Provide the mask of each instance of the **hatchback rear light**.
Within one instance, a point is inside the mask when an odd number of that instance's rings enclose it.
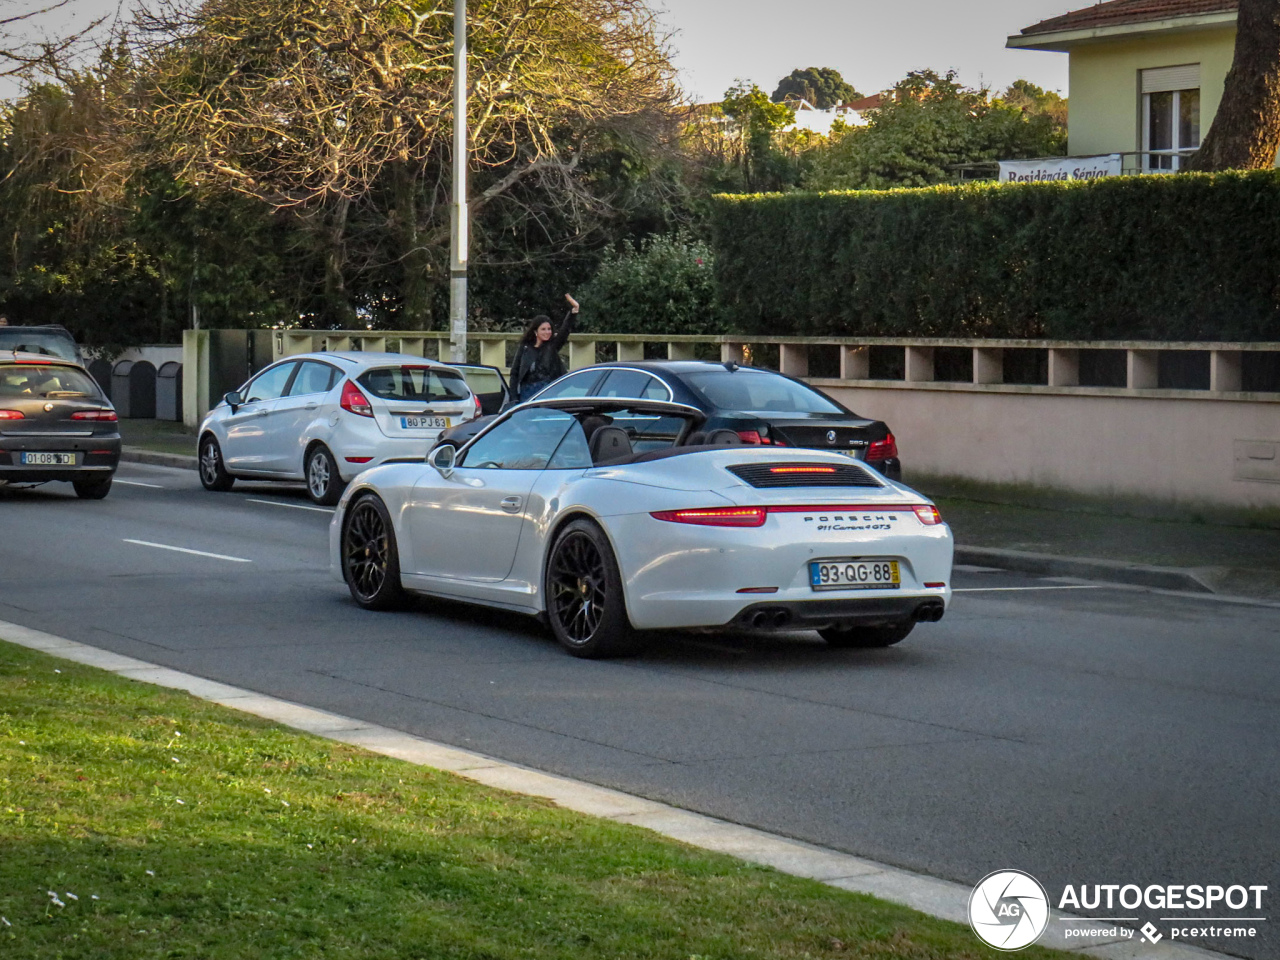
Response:
[[[890,432],[885,439],[873,442],[868,446],[865,458],[867,460],[881,460],[899,457],[894,436]]]
[[[941,523],[942,519],[936,506],[930,505],[915,505],[913,509],[916,515],[921,522],[926,525],[936,525]]]
[[[26,418],[22,412],[14,410],[0,410],[0,421],[7,420],[18,420]]]
[[[70,419],[80,421],[94,421],[117,422],[119,417],[116,412],[112,410],[102,410],[98,411],[84,411],[73,413]]]
[[[767,509],[763,507],[718,507],[712,508],[654,512],[650,514],[656,519],[669,522],[711,526],[734,527],[761,527],[767,518]]]
[[[351,413],[365,417],[374,417],[373,410],[367,398],[353,382],[349,380],[344,384],[341,396],[340,403],[341,408]]]
[[[482,415],[482,405],[479,396],[473,393],[473,399],[475,407],[475,417],[478,418]]]

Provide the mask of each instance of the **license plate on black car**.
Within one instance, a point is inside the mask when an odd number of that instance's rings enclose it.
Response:
[[[900,587],[900,575],[899,562],[880,558],[853,558],[845,559],[814,561],[810,563],[811,587],[814,591],[868,589],[896,589]]]
[[[38,466],[77,466],[77,460],[76,453],[52,452],[22,452],[20,460],[21,465]]]

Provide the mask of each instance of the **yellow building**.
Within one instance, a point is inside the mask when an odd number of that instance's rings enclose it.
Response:
[[[1237,0],[1111,0],[1029,26],[1006,42],[1009,48],[1066,52],[1069,56],[1069,150],[1074,156],[1125,153],[1125,171],[1177,170],[1185,157],[1198,148],[1218,108],[1233,57],[1237,14]]]

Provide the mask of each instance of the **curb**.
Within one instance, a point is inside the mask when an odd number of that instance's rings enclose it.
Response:
[[[954,557],[956,563],[989,567],[1044,576],[1102,580],[1160,589],[1210,594],[1217,593],[1191,571],[1179,568],[1155,566],[982,547],[971,547],[956,545]]]
[[[0,639],[54,656],[164,688],[184,690],[193,696],[327,739],[356,746],[378,754],[445,771],[500,790],[547,799],[568,810],[646,828],[671,839],[855,893],[871,895],[946,921],[967,925],[971,886],[932,877],[581,781],[525,767],[374,724],[213,681],[0,620]],[[1181,943],[1146,943],[1131,935],[1117,938],[1068,938],[1050,922],[1037,945],[1112,960],[1231,960],[1229,955]],[[1051,909],[1050,918],[1089,921]]]
[[[156,452],[134,447],[123,447],[119,461],[196,470],[198,466],[198,457],[191,455],[184,455]]]

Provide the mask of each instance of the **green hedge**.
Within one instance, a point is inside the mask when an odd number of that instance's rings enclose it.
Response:
[[[718,197],[712,209],[716,276],[723,321],[736,332],[800,335],[986,337],[1112,340],[1280,340],[1280,172],[1130,177],[1091,182],[964,186],[891,191]]]

